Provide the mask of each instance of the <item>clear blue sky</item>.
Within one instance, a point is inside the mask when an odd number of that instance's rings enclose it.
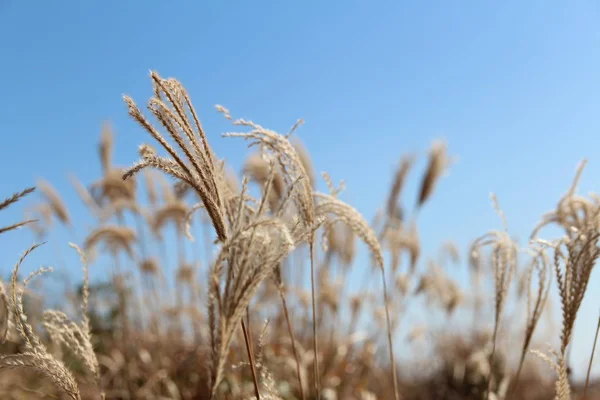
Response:
[[[29,1],[1,0],[0,5],[0,73],[4,95],[0,99],[1,192],[7,195],[44,176],[62,192],[76,219],[85,215],[66,176],[73,171],[86,183],[98,178],[100,172],[95,151],[102,122],[110,119],[117,132],[116,164],[128,165],[137,159],[137,145],[150,138],[128,119],[121,95],[125,92],[142,104],[151,94],[148,69],[179,78],[190,92],[216,152],[238,168],[246,153],[244,142],[218,136],[231,128],[212,107],[218,103],[229,107],[234,115],[251,118],[265,126],[285,132],[300,116],[307,121],[298,133],[312,154],[317,170],[327,170],[335,180],[346,179],[348,188],[343,197],[370,218],[383,202],[401,152],[425,152],[434,138],[445,137],[451,153],[460,158],[420,216],[420,227],[425,253],[432,253],[443,240],[455,239],[463,250],[471,239],[500,224],[490,205],[489,192],[495,191],[506,213],[511,231],[524,240],[542,212],[550,210],[568,187],[579,159],[591,159],[582,183],[582,192],[600,191],[594,177],[600,176],[600,3],[593,1],[422,2],[372,1],[282,2],[241,2],[159,1]],[[574,354],[579,362],[589,351],[599,302],[597,273],[580,317]],[[11,266],[12,260],[32,239],[25,231],[2,237],[3,275]],[[41,257],[54,255],[51,247],[39,251]],[[405,194],[415,193],[415,178]],[[0,217],[0,222],[10,221],[13,215]],[[412,205],[414,196],[404,198]]]

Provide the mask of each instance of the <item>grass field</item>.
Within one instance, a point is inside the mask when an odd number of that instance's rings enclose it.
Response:
[[[50,302],[61,310],[46,310],[45,292],[27,284],[48,271],[43,268],[26,278],[19,271],[36,245],[19,254],[2,246],[3,260],[14,260],[14,271],[0,286],[1,398],[132,399],[546,399],[597,398],[594,382],[573,381],[569,357],[573,328],[600,251],[600,197],[578,195],[577,184],[586,162],[582,162],[555,209],[541,218],[525,249],[513,239],[498,199],[491,195],[501,229],[482,233],[465,253],[450,242],[440,244],[439,257],[422,254],[417,221],[453,160],[444,141],[432,142],[425,171],[414,170],[415,156],[403,156],[375,221],[367,221],[356,209],[342,200],[344,185],[314,171],[308,151],[297,138],[301,120],[288,132],[278,133],[247,120],[234,118],[222,105],[216,109],[233,124],[232,132],[219,139],[215,133],[206,134],[188,93],[178,80],[150,73],[154,94],[143,111],[131,97],[123,97],[130,115],[153,142],[139,146],[139,160],[127,169],[112,165],[113,135],[107,126],[101,134],[99,152],[103,174],[95,183],[73,183],[97,225],[88,230],[78,225],[85,238],[71,245],[80,255],[83,272],[78,285]],[[18,228],[31,229],[40,242],[51,239],[52,220],[67,226],[77,226],[58,192],[44,180],[0,202],[0,212],[13,214],[16,224],[0,229],[3,237]],[[238,175],[223,161],[227,154],[214,154],[207,137],[213,140],[246,140],[252,151]],[[398,333],[407,309],[413,307],[429,317],[432,323],[410,327],[407,337]],[[104,282],[89,281],[88,262],[104,264]],[[418,193],[402,193],[409,173],[421,176]],[[349,291],[349,271],[363,275],[362,290]],[[556,327],[544,321],[554,306],[561,309],[561,321]],[[471,282],[453,280],[452,268],[466,268]],[[544,228],[551,225],[562,230],[562,237],[545,237]],[[317,192],[316,180],[325,180],[329,193]],[[356,258],[361,248],[368,252],[367,263]],[[416,349],[410,358],[401,353],[406,346]],[[177,264],[175,272],[163,267]],[[555,345],[547,351],[546,341]]]

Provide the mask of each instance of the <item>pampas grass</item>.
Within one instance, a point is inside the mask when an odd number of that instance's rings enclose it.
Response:
[[[15,266],[9,283],[0,282],[0,392],[4,398],[137,399],[151,400],[174,399],[349,399],[548,399],[569,400],[594,389],[592,383],[574,385],[567,361],[577,317],[599,255],[600,198],[576,194],[586,161],[581,163],[568,190],[552,211],[544,215],[534,228],[528,246],[521,246],[509,233],[506,217],[492,194],[493,205],[502,222],[502,228],[487,232],[473,242],[466,255],[450,238],[429,255],[418,219],[425,205],[442,187],[438,186],[451,161],[444,140],[433,141],[417,190],[417,202],[409,213],[402,199],[417,156],[403,155],[373,223],[343,199],[344,180],[337,185],[327,173],[322,174],[329,193],[320,193],[309,151],[296,136],[301,119],[284,135],[246,119],[234,119],[223,105],[216,108],[238,131],[222,135],[245,140],[254,151],[243,159],[240,178],[213,150],[189,95],[180,81],[150,72],[153,94],[147,103],[148,117],[128,95],[123,97],[129,114],[160,146],[140,145],[139,161],[128,169],[113,165],[114,133],[108,123],[103,127],[97,153],[102,175],[89,185],[70,177],[77,193],[93,219],[79,246],[72,245],[83,263],[84,277],[77,290],[68,290],[63,297],[44,297],[29,282],[49,269],[43,267],[22,280],[18,275],[25,260],[39,245],[29,248]],[[27,220],[0,229],[2,233],[29,226],[38,238],[49,238],[53,220],[74,229],[79,220],[71,216],[60,194],[47,181],[39,180],[40,201],[26,208]],[[560,299],[562,321],[560,329],[543,325],[542,314],[551,314],[552,299]],[[16,204],[35,190],[31,187],[0,202],[0,211],[19,209]],[[545,353],[537,350],[541,332],[558,342],[558,350]],[[531,353],[549,364],[558,376],[549,385]],[[562,229],[565,236],[547,239],[539,237],[551,223]],[[98,266],[99,282],[89,282],[88,258]],[[504,316],[510,308],[524,319],[503,323]],[[463,272],[472,279],[472,289],[454,277]],[[380,290],[370,286],[375,271],[381,276]],[[359,241],[368,251],[367,265],[357,249]],[[58,299],[44,312],[43,298]],[[354,285],[355,273],[364,274],[363,282]],[[27,370],[46,376],[42,383]],[[472,313],[474,326],[462,323]],[[494,289],[485,297],[488,283]],[[521,253],[529,258],[521,265]]]

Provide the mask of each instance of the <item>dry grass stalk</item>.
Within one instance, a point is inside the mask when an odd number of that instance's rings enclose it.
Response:
[[[341,220],[361,239],[367,244],[375,261],[381,272],[388,341],[390,358],[390,363],[395,400],[399,400],[399,394],[393,344],[392,335],[392,327],[389,310],[389,304],[387,287],[385,275],[383,255],[380,244],[374,231],[370,228],[368,224],[354,208],[334,197],[330,195],[320,193],[316,193],[317,204],[315,210],[317,216],[327,217],[328,215],[332,215]]]
[[[504,231],[491,231],[477,239],[472,246],[471,253],[473,258],[478,258],[482,247],[491,246],[492,250],[492,264],[494,276],[495,298],[494,327],[492,341],[492,352],[490,364],[493,364],[496,348],[496,340],[501,317],[517,262],[518,247],[509,235],[505,217],[498,205],[496,197],[493,193],[491,197],[495,209],[501,218],[504,226]],[[488,399],[491,388],[491,372],[488,380],[488,384],[485,398]]]
[[[554,269],[561,302],[562,314],[562,325],[560,337],[560,352],[552,352],[556,361],[538,352],[536,354],[544,359],[557,372],[558,378],[556,382],[556,400],[568,400],[572,397],[567,368],[567,350],[570,345],[577,314],[584,297],[592,271],[600,255],[600,249],[597,242],[600,237],[600,204],[596,201],[576,197],[575,192],[585,163],[585,159],[579,166],[574,180],[568,192],[561,200],[555,212],[546,215],[541,222],[534,230],[533,237],[540,228],[550,223],[555,223],[565,229],[566,236],[554,242],[550,242],[538,240],[538,242],[554,250]]]
[[[459,265],[461,260],[460,254],[458,249],[455,243],[451,241],[446,241],[440,250],[439,256],[440,258],[439,263],[444,266],[445,261],[449,259],[449,261],[455,265]]]
[[[244,173],[248,174],[252,180],[260,184],[263,188],[269,178],[270,168],[269,162],[259,154],[253,153],[246,161],[244,168]],[[273,177],[272,188],[269,195],[269,206],[272,211],[275,211],[279,209],[279,205],[284,195],[285,189],[285,184],[283,178],[280,173],[275,172]]]
[[[280,174],[276,172],[272,163],[269,163],[261,157],[259,165],[266,162],[267,172],[261,167],[259,171],[254,168],[248,168],[248,161],[244,170],[250,173],[253,179],[260,183],[264,191],[263,195],[269,198],[271,212],[277,216],[281,216],[284,212],[289,200],[293,194],[294,187],[290,187],[285,195],[283,192],[283,181]],[[292,326],[286,299],[286,289],[283,282],[282,270],[282,264],[278,264],[272,276],[281,302],[291,342],[293,356],[296,366],[296,373],[299,385],[300,396],[302,400],[305,400],[304,385],[299,357],[297,349],[296,340]],[[245,187],[248,179],[244,178],[243,185]],[[236,193],[239,193],[239,189]]]
[[[17,202],[29,194],[35,191],[35,187],[31,187],[19,192],[15,193],[11,196],[0,202],[0,210],[2,210]],[[0,227],[0,234],[17,229],[35,222],[37,221],[33,219],[28,220],[9,225],[10,226]]]
[[[454,310],[464,299],[463,293],[457,283],[450,279],[445,273],[444,269],[438,264],[431,260],[428,265],[428,269],[422,274],[415,290],[415,294],[425,293],[429,305],[435,304],[443,308],[448,315],[452,314]]]
[[[576,195],[577,188],[584,169],[587,164],[587,160],[585,159],[579,163],[572,183],[569,189],[559,201],[555,210],[545,214],[542,219],[534,228],[531,234],[531,238],[535,238],[541,229],[548,225],[553,223],[557,224],[563,228],[568,236],[572,236],[577,233],[572,228],[579,230],[583,228],[585,223],[596,214],[599,206],[598,199],[594,199],[590,200]]]
[[[233,234],[229,237],[226,218],[233,203],[223,197],[221,193],[226,187],[223,183],[222,175],[214,171],[217,163],[207,142],[205,134],[187,93],[181,84],[173,79],[163,79],[155,72],[151,72],[155,94],[149,103],[149,109],[169,133],[187,159],[187,164],[176,151],[144,117],[131,98],[124,96],[125,101],[128,105],[130,115],[138,122],[164,147],[173,159],[161,158],[150,148],[144,145],[139,149],[143,160],[124,174],[124,180],[146,167],[151,166],[177,178],[194,188],[201,199],[204,207],[210,217],[218,238],[222,245],[220,258],[216,262],[210,277],[211,283],[209,310],[209,321],[215,322],[215,299],[219,305],[219,329],[213,323],[210,327],[212,348],[211,383],[211,396],[215,395],[221,379],[224,362],[233,338],[233,330],[241,321],[240,309],[245,309],[258,286],[271,272],[268,256],[260,266],[246,264],[252,261],[247,255],[253,245],[264,243],[264,239],[254,241],[256,231],[260,226],[270,230],[280,224],[254,220],[250,226],[246,226],[246,208],[242,196],[237,218],[232,224]],[[225,260],[229,265],[224,299],[228,304],[222,304],[218,280]],[[250,231],[247,247],[238,247]],[[257,215],[262,218],[263,201]],[[253,373],[255,387],[257,386],[256,377]],[[188,116],[188,112],[192,116],[193,124]],[[244,271],[237,269],[244,265]],[[240,249],[242,256],[238,257]],[[229,294],[228,289],[234,290]],[[233,282],[233,288],[229,285]]]
[[[4,344],[7,340],[9,335],[9,331],[11,324],[11,318],[9,304],[9,300],[6,293],[4,286],[0,280],[0,344]]]
[[[288,331],[288,334],[290,337],[293,355],[296,366],[296,372],[299,385],[300,397],[302,400],[306,399],[304,391],[304,383],[302,377],[302,372],[300,360],[297,348],[296,340],[292,326],[289,313],[285,294],[285,290],[282,283],[281,277],[276,280],[279,295],[282,302],[282,307],[284,314]],[[274,274],[275,276],[280,275],[280,266],[278,266],[275,272],[279,271],[279,273]]]
[[[538,350],[531,350],[530,352],[541,359],[552,368],[557,375],[558,378],[555,384],[555,395],[554,400],[572,400],[571,391],[565,358],[554,350],[548,351],[553,355],[554,359]]]
[[[314,188],[316,183],[316,177],[310,155],[303,143],[297,138],[299,137],[294,137],[292,143],[301,162],[303,166],[309,181],[312,187]],[[295,126],[292,131],[293,132],[296,126]]]
[[[0,228],[0,234],[17,229],[23,227],[36,221],[37,220],[27,220],[25,221],[19,222],[11,225]]]
[[[416,223],[412,222],[408,229],[402,225],[388,229],[385,237],[386,243],[391,251],[392,257],[391,267],[394,273],[397,271],[400,265],[400,257],[402,250],[407,250],[410,256],[410,269],[411,275],[416,269],[418,260],[420,259],[421,247]]]
[[[558,354],[559,378],[557,382],[557,398],[561,400],[569,399],[571,397],[566,368],[566,356],[567,348],[570,343],[577,314],[585,293],[592,270],[600,254],[598,246],[598,239],[600,235],[596,228],[591,228],[581,233],[574,239],[562,240],[555,247],[554,264],[561,302],[563,322],[562,323],[560,352]],[[562,248],[566,248],[566,253]]]
[[[232,226],[230,238],[223,244],[210,273],[209,302],[209,323],[211,335],[212,358],[211,373],[211,394],[215,395],[222,376],[225,360],[234,335],[234,330],[240,323],[246,308],[261,282],[269,276],[280,262],[291,250],[297,242],[283,222],[264,216],[264,198],[256,215],[244,215],[240,213],[239,218]],[[220,283],[222,274],[226,276],[223,290]]]
[[[133,246],[136,240],[136,233],[132,228],[114,225],[105,225],[94,230],[87,236],[84,242],[84,248],[86,252],[93,252],[95,248],[99,243],[103,242],[112,253],[116,254],[120,248],[125,251],[131,258],[134,258],[134,253]]]
[[[287,138],[271,130],[269,130],[253,122],[242,119],[234,120],[233,125],[244,126],[250,128],[250,132],[240,133],[226,133],[222,135],[226,137],[240,137],[250,141],[250,146],[260,146],[261,152],[269,158],[272,157],[277,163],[282,172],[283,177],[287,187],[297,186],[298,188],[292,198],[301,217],[301,222],[309,229],[314,229],[315,220],[314,203],[312,193],[313,193],[308,174],[300,157],[293,146]]]
[[[179,200],[173,200],[166,203],[154,212],[154,217],[151,223],[151,227],[155,235],[161,237],[161,231],[168,222],[172,221],[178,230],[183,232],[188,216],[190,209],[188,205],[184,202]]]
[[[28,220],[32,220],[28,227],[36,234],[37,238],[44,238],[45,236],[53,225],[53,221],[52,216],[53,215],[51,207],[47,203],[39,203],[30,208],[25,211],[25,215]]]
[[[100,206],[110,205],[120,200],[129,200],[129,204],[133,204],[135,201],[136,189],[136,184],[134,180],[123,181],[122,177],[124,170],[120,168],[113,168],[106,173],[103,178],[96,182],[91,187],[90,192],[95,202]]]
[[[403,188],[405,184],[406,178],[415,161],[415,157],[411,155],[412,156],[403,156],[400,161],[400,164],[396,172],[390,192],[387,201],[386,208],[386,212],[388,219],[401,221],[403,212],[401,206],[399,206],[399,199]]]
[[[314,193],[317,200],[317,204],[315,210],[317,216],[325,217],[333,215],[338,219],[343,222],[361,239],[367,244],[377,265],[382,269],[384,264],[382,250],[376,235],[358,211],[349,205],[330,195],[322,193]]]
[[[354,233],[350,227],[344,224],[344,232],[343,237],[344,241],[340,250],[340,257],[344,267],[347,268],[353,264],[356,254],[356,248],[355,244],[356,242]]]
[[[100,210],[96,201],[90,192],[74,175],[70,175],[69,178],[72,184],[76,190],[79,197],[84,203],[88,209],[93,215],[97,216],[100,214]]]
[[[422,207],[425,202],[430,198],[439,179],[443,174],[449,164],[449,160],[446,151],[446,143],[440,140],[433,143],[430,150],[429,161],[426,173],[423,178],[419,194],[417,205],[418,208]]]
[[[514,388],[516,389],[523,366],[526,355],[528,352],[531,341],[538,322],[541,316],[548,298],[552,277],[550,263],[544,248],[541,247],[532,252],[532,260],[528,269],[525,281],[527,293],[527,314],[525,334],[519,362],[514,380]],[[537,290],[533,294],[531,288],[532,276],[534,272],[537,274]]]
[[[563,240],[556,245],[554,258],[555,270],[563,312],[563,326],[561,334],[561,354],[564,354],[570,340],[577,312],[583,299],[592,270],[600,254],[598,246],[598,240],[600,233],[596,226],[589,226],[587,230],[581,231],[575,239]],[[566,255],[562,249],[562,247],[566,248]]]
[[[144,145],[140,149],[142,160],[124,174],[122,178],[127,179],[146,167],[153,167],[184,182],[193,188],[200,197],[211,219],[219,240],[224,242],[227,237],[227,232],[223,201],[215,179],[215,162],[213,153],[208,144],[205,133],[193,107],[189,96],[181,84],[174,79],[163,79],[153,70],[150,75],[154,85],[155,96],[151,98],[148,104],[149,109],[167,131],[185,156],[187,163],[143,115],[133,100],[129,96],[124,96],[130,115],[159,142],[172,158],[167,158],[159,156],[150,148]]]
[[[583,393],[583,399],[586,399],[587,390],[589,386],[590,380],[590,376],[594,358],[598,338],[600,331],[600,317],[599,315],[594,338],[592,349],[590,354],[590,358],[586,375],[586,379],[584,388]]]
[[[11,285],[11,307],[16,329],[24,344],[25,351],[19,354],[0,356],[0,369],[15,368],[29,368],[33,369],[49,378],[53,383],[72,399],[77,400],[81,399],[78,385],[73,375],[60,360],[53,357],[42,343],[40,339],[35,333],[31,325],[27,322],[27,318],[24,314],[22,300],[24,289],[32,278],[50,270],[46,269],[40,269],[32,274],[23,282],[23,286],[19,289],[17,287],[17,274],[22,263],[29,254],[36,249],[40,245],[34,245],[25,252],[15,266],[12,276]]]
[[[102,170],[105,176],[107,175],[112,167],[112,160],[113,138],[113,134],[111,125],[107,122],[105,122],[102,129],[101,137],[99,147],[99,153]]]
[[[154,176],[150,170],[146,170],[144,173],[145,184],[148,198],[151,207],[155,208],[158,204],[158,195],[154,181]]]
[[[224,137],[240,137],[250,141],[250,146],[259,146],[262,153],[276,161],[286,184],[290,197],[294,203],[299,214],[299,222],[303,224],[308,236],[310,264],[311,268],[311,285],[314,363],[315,389],[319,398],[321,387],[320,380],[316,306],[314,255],[314,231],[319,223],[315,216],[313,190],[302,160],[286,136],[281,135],[271,130],[266,129],[256,123],[242,119],[234,120],[233,125],[244,126],[250,128],[250,132],[240,133],[225,133]],[[224,113],[226,117],[231,118],[229,111],[219,105],[218,110]],[[294,188],[292,197],[292,188]]]
[[[46,181],[41,180],[37,182],[37,186],[41,193],[43,194],[57,219],[66,226],[70,226],[70,217],[66,206],[58,193],[55,188]]]
[[[35,191],[35,187],[30,187],[20,192],[14,193],[11,197],[7,198],[1,202],[0,203],[0,210],[1,210],[17,202],[26,196],[34,191]]]
[[[134,215],[138,216],[141,211],[136,201],[126,197],[119,197],[113,200],[112,200],[105,205],[97,215],[101,222],[105,222],[116,216],[119,224],[124,224],[124,220],[123,217],[127,211]]]
[[[96,386],[99,387],[100,383],[100,371],[98,362],[93,347],[92,342],[90,322],[87,314],[88,310],[89,288],[89,269],[85,254],[77,245],[70,243],[70,246],[78,252],[83,265],[84,277],[82,293],[81,318],[81,323],[77,324],[71,321],[67,315],[62,312],[55,310],[49,310],[44,313],[44,326],[47,330],[55,343],[62,344],[77,357],[81,360],[93,378]]]

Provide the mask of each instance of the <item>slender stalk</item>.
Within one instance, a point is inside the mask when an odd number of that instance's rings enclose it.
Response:
[[[141,306],[144,307],[141,314],[142,323],[143,325],[144,316],[148,316],[152,313],[145,308],[150,304],[153,309],[157,309],[158,305],[155,298],[152,294],[148,295],[150,291],[149,280],[144,278],[145,272],[138,269],[134,274],[139,275],[138,281],[141,281],[141,290],[144,301],[141,302]],[[134,213],[134,217],[135,221],[139,247],[141,259],[142,261],[147,260],[146,239],[141,218],[138,213]],[[150,324],[153,330],[152,323],[150,320]]]
[[[114,264],[113,273],[113,283],[117,291],[119,305],[118,306],[121,322],[121,332],[122,338],[126,344],[129,338],[129,326],[126,305],[126,296],[121,279],[122,278],[120,262],[117,252],[111,250],[111,256],[112,254]]]
[[[299,384],[301,399],[306,400],[305,396],[303,384],[301,374],[300,363],[297,351],[295,337],[290,320],[289,315],[286,299],[282,289],[278,290],[280,296],[289,334],[291,339],[292,349],[296,364],[297,372],[297,376]]]
[[[598,322],[595,334],[594,342],[587,371],[585,387],[584,386],[583,399],[587,398],[586,397],[586,395],[589,384],[591,369],[597,342],[598,336],[600,329],[600,317],[599,315]]]
[[[249,305],[246,309],[246,316],[248,331],[248,336],[250,351],[254,358],[255,353],[254,346],[254,342],[252,333],[250,316]]]
[[[253,352],[251,351],[251,347],[247,328],[244,320],[242,317],[241,323],[244,336],[245,343],[251,369],[254,387],[256,399],[259,400],[260,398],[258,383],[256,372]]]
[[[311,280],[312,311],[313,346],[314,358],[313,364],[314,370],[314,382],[316,394],[316,399],[320,400],[320,382],[319,361],[318,356],[319,352],[318,348],[317,325],[316,307],[315,284],[314,259],[314,237],[311,236],[309,246],[310,258]]]
[[[297,251],[292,254],[292,256],[293,268],[289,268],[294,270],[297,271],[296,277],[296,281],[299,285],[303,285],[304,280],[305,276],[304,262],[302,251]]]
[[[203,234],[204,246],[206,261],[207,268],[211,265],[212,259],[211,250],[212,246],[211,245],[210,224],[206,222],[202,223],[201,223]]]
[[[143,323],[143,302],[138,292],[132,289],[131,295],[134,299],[132,308],[133,307],[135,312],[133,314],[138,316],[139,319],[135,319],[132,317],[130,322],[135,326],[140,327]],[[119,226],[126,226],[125,216],[121,210],[116,215],[116,221]],[[134,287],[141,287],[140,283],[135,268],[132,274],[134,281]]]
[[[498,321],[496,321],[493,334],[492,343],[492,351],[490,359],[490,371],[488,375],[486,394],[484,399],[487,400],[489,399],[489,395],[491,388],[491,382],[492,378],[494,361],[496,348],[496,342],[498,327]]]
[[[176,224],[176,233],[178,260],[177,271],[184,265],[185,261],[185,251],[183,239],[180,226]],[[175,280],[176,292],[176,305],[178,310],[183,310],[184,306],[183,291],[183,287],[177,276]],[[183,333],[183,319],[180,311],[177,314],[177,321]]]
[[[122,280],[120,261],[117,252],[112,251],[113,260],[114,260],[115,269],[117,273],[113,275],[113,281],[117,290],[119,302],[119,309],[121,320],[121,339],[124,344],[122,353],[125,361],[127,364],[130,358],[127,349],[131,349],[130,342],[130,328],[128,314],[126,305],[127,301],[126,295]],[[135,393],[135,390],[132,385],[133,383],[130,377],[130,369],[126,367],[123,371],[128,393]]]
[[[480,320],[481,307],[480,300],[481,296],[480,295],[480,284],[479,273],[477,272],[472,275],[471,284],[475,301],[474,300],[473,307],[473,321],[472,327],[473,331],[475,331]]]
[[[393,345],[392,332],[392,328],[389,310],[389,303],[387,287],[385,276],[385,272],[381,269],[383,287],[384,303],[385,311],[386,315],[387,333],[388,339],[391,368],[392,378],[394,390],[394,396],[395,400],[399,400],[399,392],[397,379],[397,375]]]
[[[511,397],[513,396],[518,386],[519,381],[521,372],[523,367],[526,354],[526,352],[522,352],[519,363],[516,375],[514,379],[514,383],[512,384]]]

